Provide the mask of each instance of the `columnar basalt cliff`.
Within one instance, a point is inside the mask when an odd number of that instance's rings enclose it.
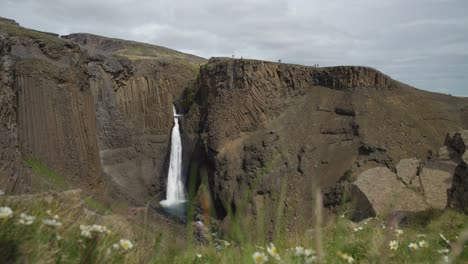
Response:
[[[0,188],[8,193],[34,192],[42,188],[41,168],[50,174],[63,176],[65,181],[94,195],[106,195],[106,188],[113,195],[118,195],[134,203],[142,204],[156,195],[163,197],[165,181],[166,160],[170,138],[170,131],[173,124],[172,115],[172,103],[177,99],[196,77],[195,65],[204,62],[202,58],[151,45],[145,44],[145,48],[154,51],[165,50],[164,57],[151,56],[137,60],[131,60],[126,56],[117,56],[98,46],[80,46],[72,41],[80,38],[80,33],[62,39],[52,35],[29,30],[14,24],[0,21],[0,61],[1,83],[0,96],[0,144],[2,151],[0,158]],[[111,39],[86,34],[89,43],[111,41]],[[119,40],[119,51],[126,47],[124,40]],[[131,42],[131,47],[138,47],[139,43]],[[183,61],[185,57],[191,58],[190,62]]]
[[[208,169],[212,192],[217,206],[218,216],[229,221],[229,212],[241,212],[250,215],[265,209],[267,224],[282,218],[289,229],[312,219],[312,198],[314,187],[320,187],[325,190],[330,187],[342,176],[350,177],[377,165],[387,166],[394,171],[396,165],[394,161],[410,157],[424,158],[442,145],[444,136],[448,131],[468,127],[466,115],[468,100],[419,90],[398,82],[372,68],[360,67],[339,67],[319,68],[240,59],[211,59],[208,64],[202,67],[196,86],[198,95],[187,116],[185,125],[190,134],[199,136],[198,146],[202,155],[195,156],[192,162]]]

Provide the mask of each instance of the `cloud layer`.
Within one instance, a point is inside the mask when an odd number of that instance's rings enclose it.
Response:
[[[464,0],[326,0],[165,0],[150,0],[146,1],[128,0],[0,0],[0,16],[13,18],[26,27],[63,34],[75,32],[86,32],[156,44],[206,57],[235,55],[244,57],[311,65],[318,63],[322,66],[337,65],[364,65],[374,67],[401,81],[422,89],[468,97],[468,1]]]

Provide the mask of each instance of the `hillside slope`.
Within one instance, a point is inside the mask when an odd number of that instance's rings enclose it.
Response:
[[[62,38],[70,40],[90,48],[123,56],[133,60],[144,59],[155,59],[173,61],[189,64],[198,69],[198,65],[205,63],[205,59],[197,56],[180,52],[175,50],[160,46],[126,40],[105,37],[87,33],[75,33],[67,35],[61,36]]]

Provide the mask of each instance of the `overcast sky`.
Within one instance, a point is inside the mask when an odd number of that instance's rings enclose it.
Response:
[[[235,55],[239,57],[261,59],[311,65],[318,63],[322,66],[341,65],[359,65],[372,66],[401,81],[422,89],[468,97],[468,0],[234,0],[51,0],[0,0],[0,16],[13,18],[26,27],[63,34],[86,32],[156,44],[205,57]]]

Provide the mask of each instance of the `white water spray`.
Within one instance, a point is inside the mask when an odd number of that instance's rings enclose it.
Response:
[[[179,216],[183,217],[185,211],[186,197],[182,174],[182,145],[178,118],[182,115],[178,115],[174,106],[173,105],[174,121],[174,126],[172,130],[170,161],[168,175],[166,194],[166,200],[161,201],[160,203],[164,209],[170,213]]]

